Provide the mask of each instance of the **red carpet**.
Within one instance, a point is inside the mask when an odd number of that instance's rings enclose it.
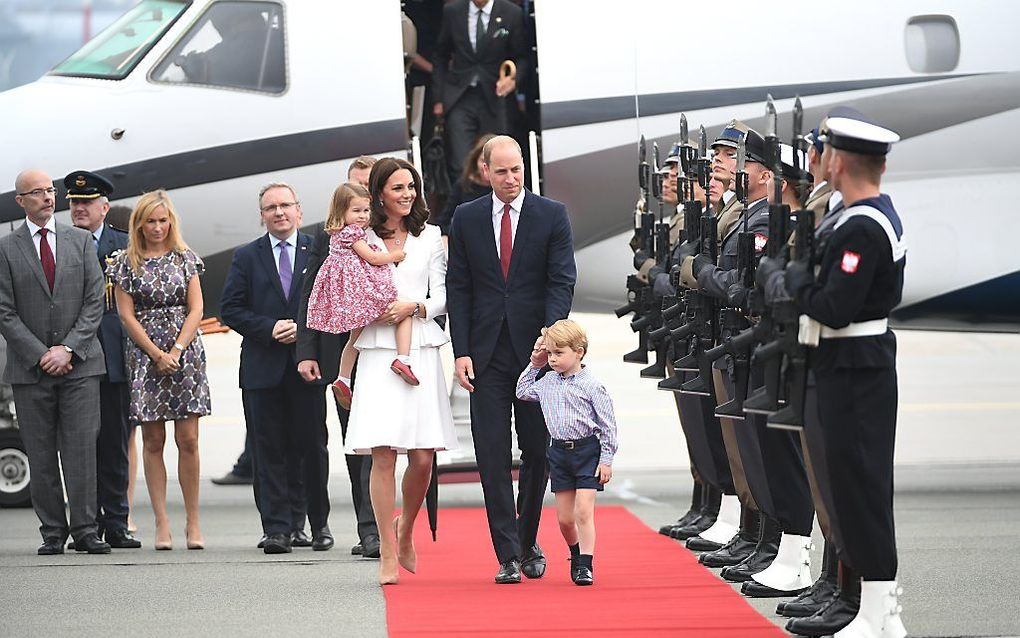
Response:
[[[548,567],[544,578],[515,585],[495,585],[492,580],[497,569],[483,509],[441,509],[438,542],[432,543],[423,514],[417,525],[418,575],[401,571],[400,585],[384,587],[389,635],[395,638],[426,636],[528,636],[604,636],[608,638],[662,636],[690,638],[786,638],[786,634],[751,608],[732,588],[696,562],[696,558],[676,542],[654,532],[621,506],[597,507],[596,520],[598,536],[595,557],[595,585],[577,588],[569,579],[568,551],[559,533],[554,509],[545,509],[538,541],[547,555]]]

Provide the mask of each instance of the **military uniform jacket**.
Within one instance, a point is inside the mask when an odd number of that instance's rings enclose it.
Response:
[[[875,209],[889,221],[898,242],[902,240],[902,224],[889,197],[881,195],[857,202],[843,210],[830,235],[824,239],[816,281],[792,291],[802,312],[830,328],[845,328],[848,324],[886,318],[901,301],[905,256],[894,254],[895,246],[881,224],[864,215],[846,216],[854,208],[865,206]],[[882,335],[827,339],[823,338],[812,361],[815,368],[886,368],[895,365],[895,337],[888,331]]]
[[[110,296],[102,317],[98,334],[105,356],[107,376],[106,380],[112,383],[126,383],[128,379],[124,354],[124,345],[126,336],[117,309],[115,297]],[[106,266],[106,260],[115,252],[127,248],[128,234],[118,230],[105,223],[97,248],[99,264],[105,272]]]
[[[738,264],[738,236],[743,230],[742,218],[738,217],[739,223],[732,224],[722,241],[719,253],[718,266],[711,268],[705,268],[696,276],[699,288],[725,303],[727,303],[729,286],[740,282],[740,273],[737,268]],[[765,197],[751,204],[747,211],[747,231],[755,234],[755,253],[758,258],[764,253],[768,238],[768,216],[769,204]]]

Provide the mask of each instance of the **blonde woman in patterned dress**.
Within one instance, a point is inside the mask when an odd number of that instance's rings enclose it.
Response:
[[[171,550],[172,540],[166,506],[167,475],[163,457],[166,421],[174,420],[174,436],[178,451],[179,478],[186,511],[185,535],[188,549],[203,549],[204,543],[199,522],[199,475],[198,418],[210,414],[210,397],[206,369],[206,355],[197,330],[204,311],[199,276],[204,270],[203,261],[182,241],[178,217],[166,191],[159,190],[142,195],[131,215],[128,248],[109,266],[109,275],[114,283],[119,315],[130,338],[127,355],[130,385],[130,421],[141,423],[145,477],[155,517],[156,532],[154,545],[157,550]]]

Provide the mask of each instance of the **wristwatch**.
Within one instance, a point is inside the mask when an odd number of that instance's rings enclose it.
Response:
[[[413,311],[410,316],[413,317],[419,317],[421,312],[421,304],[417,302],[415,302],[415,307]]]
[[[173,347],[183,353],[185,351],[185,347],[176,341],[173,345]]]

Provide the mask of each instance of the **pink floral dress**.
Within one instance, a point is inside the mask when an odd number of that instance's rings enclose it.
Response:
[[[363,327],[376,320],[398,296],[389,265],[374,266],[363,260],[352,248],[354,243],[365,238],[365,230],[354,224],[350,224],[330,233],[329,253],[317,273],[309,298],[307,316],[307,326],[318,331],[339,334]],[[375,252],[381,251],[378,247],[369,245]]]

